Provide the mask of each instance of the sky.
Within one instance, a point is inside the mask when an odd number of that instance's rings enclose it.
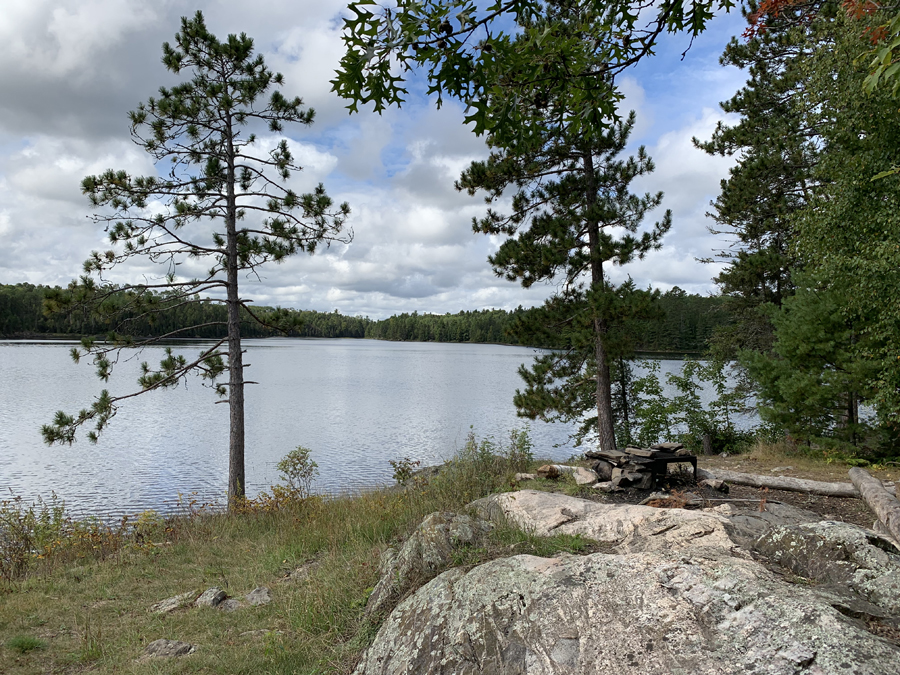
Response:
[[[209,29],[222,39],[229,33],[247,32],[271,69],[284,74],[284,94],[299,97],[317,112],[314,125],[284,129],[298,163],[305,168],[291,183],[306,192],[321,181],[334,201],[350,203],[353,241],[262,268],[258,278],[245,279],[241,296],[262,304],[382,318],[401,312],[440,313],[492,308],[510,309],[542,303],[556,287],[541,283],[527,290],[494,275],[486,259],[503,240],[471,232],[471,219],[485,213],[483,198],[456,192],[453,183],[470,162],[487,157],[487,146],[463,124],[462,108],[450,101],[437,111],[433,101],[416,92],[403,107],[377,115],[368,107],[351,116],[328,84],[343,52],[341,32],[346,0],[256,0],[252,3],[205,0],[4,0],[0,21],[0,283],[64,285],[81,273],[81,265],[92,251],[109,249],[102,226],[89,219],[93,211],[80,189],[82,177],[114,168],[148,176],[156,171],[151,158],[130,140],[127,112],[179,79],[161,65],[161,43],[174,40],[181,18],[202,9]],[[713,222],[705,215],[733,159],[709,156],[692,146],[691,137],[707,139],[724,115],[718,103],[731,97],[746,79],[740,70],[719,66],[718,59],[729,39],[743,30],[743,19],[737,12],[715,19],[681,59],[690,39],[683,35],[666,36],[656,55],[617,78],[626,98],[623,107],[638,114],[630,150],[644,144],[656,165],[655,172],[634,182],[635,191],[665,191],[663,207],[673,211],[673,225],[660,251],[610,273],[616,282],[630,277],[640,286],[667,290],[677,286],[691,293],[714,294],[718,266],[697,262],[730,243],[706,230]],[[118,268],[111,280],[133,283],[165,272],[144,262]],[[648,227],[662,214],[650,214]]]

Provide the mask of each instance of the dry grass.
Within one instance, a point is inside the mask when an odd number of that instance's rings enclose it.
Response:
[[[775,443],[766,443],[757,441],[748,452],[723,458],[718,456],[704,457],[699,458],[699,465],[709,469],[720,468],[750,473],[775,474],[815,480],[835,482],[849,482],[848,471],[851,466],[837,457],[833,458],[810,451],[803,446],[795,446],[785,442]],[[884,466],[874,465],[865,469],[874,475],[884,480],[900,480],[900,467],[889,465]]]
[[[513,472],[528,469],[529,449],[471,441],[457,459],[432,478],[412,478],[405,490],[378,491],[332,499],[311,498],[273,508],[271,503],[261,503],[240,514],[200,514],[163,523],[147,517],[140,538],[134,533],[104,557],[82,551],[75,559],[34,556],[25,575],[0,587],[0,674],[15,675],[46,673],[288,673],[348,673],[378,627],[363,622],[363,608],[377,580],[380,552],[402,540],[428,512],[461,509],[470,501],[507,485]],[[262,607],[244,607],[228,614],[214,609],[185,608],[164,616],[148,612],[154,602],[189,591],[199,592],[216,585],[238,599],[259,585],[269,587],[274,601]],[[470,565],[507,552],[510,545],[518,552],[545,554],[553,550],[580,550],[589,544],[572,538],[546,543],[502,527],[483,547],[461,552],[458,564]],[[162,637],[197,644],[197,653],[174,660],[138,660],[146,644]],[[306,572],[286,580],[299,567]]]

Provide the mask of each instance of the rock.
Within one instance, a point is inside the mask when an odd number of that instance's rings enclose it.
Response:
[[[595,489],[606,492],[614,492],[623,491],[623,489],[616,486],[610,481],[603,481],[597,483],[592,486]]]
[[[653,450],[634,447],[628,446],[630,447],[626,447],[625,452],[628,455],[632,455],[644,458],[651,458],[658,453]]]
[[[757,506],[742,508],[730,503],[706,509],[707,512],[725,516],[728,520],[726,527],[729,535],[734,542],[748,550],[752,549],[757,540],[773,528],[820,521],[821,517],[816,513],[786,504],[774,502],[768,502],[764,511],[759,511]]]
[[[801,577],[848,588],[869,602],[900,618],[900,551],[888,540],[871,531],[846,523],[831,521],[823,521],[775,528],[766,533],[756,542],[754,549]]]
[[[558,468],[554,465],[542,465],[537,471],[537,475],[542,478],[547,479],[557,479],[560,477],[561,473]]]
[[[650,489],[653,484],[653,478],[651,474],[616,467],[612,471],[612,481],[615,486],[620,487],[633,487],[639,489]]]
[[[591,466],[591,468],[597,476],[599,481],[610,481],[613,468],[613,464],[605,460],[596,460]]]
[[[514,477],[514,482],[521,482],[530,480],[534,480],[537,478],[537,474],[529,473],[516,473]]]
[[[272,601],[270,591],[267,587],[262,586],[255,588],[255,589],[245,596],[245,599],[248,604],[252,606],[259,606],[268,604]]]
[[[388,548],[383,555],[380,566],[381,578],[367,601],[366,615],[375,615],[380,613],[414,585],[423,583],[450,564],[455,550],[462,546],[475,544],[492,527],[488,521],[449,512],[436,512],[427,516],[398,552]]]
[[[484,518],[507,519],[526,531],[542,536],[554,534],[579,534],[603,543],[617,544],[617,551],[632,552],[655,550],[676,550],[687,547],[712,547],[729,551],[734,545],[726,530],[729,520],[723,515],[680,509],[664,509],[626,504],[606,504],[560,494],[529,490],[522,490],[517,492],[497,494],[475,501],[470,506]]]
[[[227,594],[222,589],[217,587],[213,587],[204,591],[194,602],[195,607],[215,607],[227,598]]]
[[[165,599],[152,605],[148,611],[158,614],[165,614],[170,613],[187,606],[199,595],[195,591],[191,591]]]
[[[476,675],[482,673],[545,675],[597,675],[614,672],[624,675],[683,673],[711,675],[748,673],[790,675],[801,672],[835,675],[895,675],[900,654],[899,647],[866,631],[860,623],[841,614],[811,587],[789,584],[753,560],[732,557],[728,551],[684,550],[674,556],[665,550],[627,555],[598,554],[545,558],[523,555],[491,561],[466,572],[455,568],[440,575],[398,605],[381,628],[355,670],[355,675],[384,675],[396,673]]]
[[[675,452],[679,450],[684,448],[683,443],[673,442],[665,442],[652,445],[650,449],[655,450],[662,450],[668,452]]]
[[[706,479],[699,481],[699,485],[713,489],[724,493],[728,493],[730,489],[728,485],[724,480],[714,479]]]
[[[601,449],[594,451],[586,451],[583,455],[587,458],[609,460],[615,463],[621,460],[625,457],[625,453],[621,451],[613,449],[606,450]]]
[[[244,605],[238,600],[233,598],[229,598],[221,602],[216,608],[221,611],[228,612],[232,612],[242,607]]]
[[[184,642],[165,639],[158,639],[148,644],[144,650],[143,654],[144,658],[167,658],[184,656],[195,653],[197,646]]]
[[[597,474],[590,470],[582,467],[576,467],[574,474],[574,478],[577,485],[591,485],[597,482],[598,478]]]
[[[313,559],[289,572],[283,577],[278,580],[280,583],[295,582],[300,582],[308,580],[313,573],[317,570],[321,563],[321,561],[317,559]]]

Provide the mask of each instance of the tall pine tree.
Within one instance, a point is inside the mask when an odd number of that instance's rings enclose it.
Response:
[[[575,123],[584,101],[578,85],[523,89],[515,72],[494,82],[490,114],[502,114],[514,99],[519,111],[536,121],[528,138],[488,137],[493,150],[486,161],[474,162],[461,176],[456,186],[473,194],[482,189],[489,205],[501,199],[507,189],[514,189],[511,214],[503,215],[490,208],[486,216],[473,222],[475,232],[509,237],[489,260],[497,274],[528,287],[538,282],[558,282],[558,290],[538,312],[529,313],[527,321],[518,321],[515,330],[520,342],[554,344],[562,338],[568,349],[538,357],[532,367],[520,370],[527,387],[514,398],[520,414],[531,418],[584,420],[580,437],[589,432],[603,448],[616,448],[611,369],[612,361],[628,352],[630,340],[625,324],[652,313],[652,294],[637,290],[630,281],[617,287],[609,280],[605,266],[623,265],[659,247],[672,222],[670,211],[649,230],[637,235],[647,213],[662,204],[662,193],[637,195],[628,190],[633,179],[653,171],[653,164],[642,146],[635,157],[620,159],[634,124],[633,112],[626,120],[610,125],[585,126],[583,120],[604,118],[600,105]],[[524,23],[523,33],[517,38],[523,58],[554,59],[557,54],[543,55],[533,36],[553,32],[556,39],[569,45],[569,56],[584,67],[599,67],[602,50],[585,32],[584,9],[566,1],[549,3],[545,15]]]
[[[95,442],[123,399],[155,389],[175,386],[192,372],[212,381],[221,395],[227,395],[230,411],[228,498],[230,507],[244,495],[244,403],[245,365],[242,359],[240,324],[242,313],[262,323],[277,324],[281,316],[259,316],[240,294],[239,280],[269,261],[279,262],[296,252],[312,253],[320,243],[349,240],[342,232],[349,206],[335,206],[320,184],[314,193],[299,195],[285,183],[300,167],[295,164],[286,139],[276,137],[286,123],[311,124],[314,115],[298,98],[288,99],[276,88],[265,101],[266,91],[282,84],[282,76],[267,69],[261,55],[253,56],[253,40],[241,33],[221,41],[208,31],[200,11],[192,18],[183,18],[174,45],[163,44],[163,63],[172,73],[191,72],[193,78],[159,93],[130,113],[132,139],[154,159],[163,175],[133,177],[120,170],[84,178],[82,189],[95,207],[106,207],[94,220],[104,224],[113,248],[103,253],[94,252],[85,264],[85,277],[48,300],[51,310],[89,304],[103,312],[112,296],[126,294],[128,314],[142,316],[164,313],[168,307],[200,301],[201,295],[212,294],[227,307],[227,335],[190,360],[168,351],[156,370],[144,363],[139,392],[114,398],[105,389],[91,407],[75,415],[58,412],[53,423],[42,428],[46,442],[73,442],[78,427],[92,421],[94,427],[88,437]],[[82,349],[73,350],[74,359],[90,354],[101,379],[107,382],[115,362],[113,353],[124,346],[141,346],[194,329],[187,325],[155,339],[135,342],[122,333],[128,330],[108,315],[112,329],[107,342],[83,341]],[[137,258],[162,266],[159,281],[112,288],[103,281],[109,270]],[[200,259],[209,265],[199,279],[177,275],[181,265]],[[249,124],[272,136],[264,140],[243,132]],[[216,381],[227,371],[228,384]]]

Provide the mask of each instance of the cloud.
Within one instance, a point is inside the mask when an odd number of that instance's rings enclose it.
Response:
[[[349,201],[355,239],[348,247],[339,244],[260,270],[260,278],[246,278],[244,294],[258,302],[382,317],[402,311],[456,312],[460,310],[538,304],[555,289],[547,284],[528,289],[496,277],[486,260],[503,238],[472,234],[471,219],[486,212],[483,199],[455,191],[453,183],[470,162],[487,156],[485,143],[462,124],[463,110],[451,100],[439,111],[423,93],[423,78],[418,75],[404,108],[350,116],[328,83],[343,52],[341,15],[346,11],[346,0],[259,0],[251,6],[220,0],[161,0],[152,4],[135,0],[7,0],[0,22],[0,178],[0,281],[63,284],[77,275],[90,250],[106,248],[104,228],[90,221],[92,212],[78,185],[84,176],[114,167],[145,175],[154,171],[151,159],[130,141],[127,113],[162,87],[180,81],[160,64],[161,42],[173,40],[181,17],[203,9],[210,30],[223,39],[227,33],[247,32],[270,67],[285,74],[285,95],[298,95],[318,113],[313,126],[285,128],[295,160],[305,168],[290,178],[289,186],[304,193],[322,181],[335,202]],[[681,63],[682,36],[666,39],[657,56],[621,78],[626,107],[638,110],[633,144],[646,143],[658,170],[635,187],[666,192],[665,206],[674,209],[674,224],[662,250],[610,275],[619,280],[630,274],[641,284],[709,291],[714,270],[693,261],[715,247],[704,214],[729,163],[706,155],[691,146],[690,136],[707,137],[720,116],[715,105],[740,85],[741,74],[715,64],[733,22],[712,25]],[[133,280],[167,271],[138,263],[117,270],[114,279]],[[261,151],[271,149],[277,139],[264,131],[257,142]],[[202,260],[178,268],[186,274],[205,268]],[[196,235],[209,238],[209,227]]]

